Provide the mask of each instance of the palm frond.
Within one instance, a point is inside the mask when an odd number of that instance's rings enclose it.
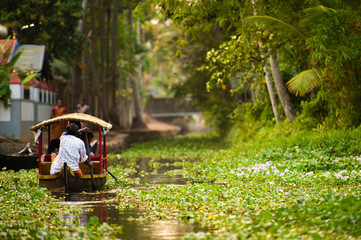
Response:
[[[24,78],[21,82],[23,84],[27,83],[28,82],[34,78],[36,78],[40,75],[37,73],[30,75]]]
[[[314,69],[311,69],[303,71],[302,72],[295,76],[287,82],[287,86],[290,92],[295,94],[296,95],[303,96],[308,93],[317,86],[319,86],[321,81],[322,75],[322,73],[318,70]]]
[[[70,76],[70,67],[69,62],[58,59],[54,59],[52,63],[49,64],[53,67],[54,67],[59,70],[62,76],[66,78],[69,78]]]
[[[6,69],[7,69],[15,65],[15,64],[20,57],[24,50],[23,48],[22,50],[15,55],[8,63],[4,65]]]
[[[268,16],[253,16],[245,18],[245,21],[246,23],[257,24],[261,23],[265,25],[271,29],[275,29],[280,30],[289,34],[297,35],[302,37],[306,37],[305,36],[302,32],[298,30],[293,26],[282,21],[276,18]]]
[[[328,15],[332,14],[337,13],[337,10],[327,7],[323,5],[319,5],[315,7],[311,7],[304,10],[305,15],[301,21],[300,22],[301,25],[307,27],[313,27],[315,23],[319,22],[322,18],[322,16],[327,14]]]

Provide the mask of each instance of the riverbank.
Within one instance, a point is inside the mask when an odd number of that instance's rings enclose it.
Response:
[[[123,129],[117,126],[113,126],[113,127],[107,135],[107,152],[120,152],[125,149],[129,148],[133,143],[139,142],[143,142],[157,139],[161,139],[175,136],[181,133],[182,129],[180,126],[173,125],[163,122],[158,121],[152,118],[147,118],[146,124],[147,128],[143,129]],[[5,137],[0,136],[0,153],[5,154],[15,154],[25,148],[28,142],[24,142],[10,139]],[[37,147],[34,142],[30,142],[31,150],[35,153],[37,153]],[[44,145],[44,150],[46,147]]]
[[[143,129],[122,129],[116,126],[114,126],[112,130],[107,134],[107,150],[110,154],[110,152],[120,152],[125,149],[129,148],[133,143],[139,142],[143,142],[157,139],[161,139],[171,137],[173,137],[181,133],[182,128],[179,126],[173,125],[166,123],[158,121],[152,118],[147,118],[146,124],[147,128]]]
[[[225,142],[210,133],[198,135],[191,134],[164,140],[159,140],[135,145],[118,156],[112,156],[139,165],[138,161],[146,156],[153,167],[163,167],[163,159],[176,160],[181,163],[182,169],[175,169],[165,173],[171,176],[180,174],[188,182],[184,185],[146,185],[147,191],[142,188],[122,188],[118,190],[119,208],[136,208],[140,210],[147,210],[147,218],[153,220],[172,219],[185,222],[197,223],[202,227],[214,229],[210,232],[190,233],[183,238],[190,239],[297,239],[360,239],[361,194],[360,190],[361,176],[361,155],[360,146],[361,128],[353,130],[307,131],[282,134],[275,130],[254,135],[251,141],[243,141]],[[125,181],[131,171],[119,165],[110,170],[123,177],[120,181]]]

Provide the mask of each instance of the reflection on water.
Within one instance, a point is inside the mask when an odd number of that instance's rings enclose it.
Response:
[[[159,165],[157,168],[149,165],[150,159],[140,159],[137,163],[135,168],[137,172],[130,176],[134,178],[139,178],[141,184],[147,183],[152,184],[166,184],[185,185],[188,179],[183,178],[182,175],[177,175],[171,176],[163,174],[168,171],[175,170],[181,170],[183,166],[175,166],[174,163],[177,162],[173,160],[161,159],[155,162]],[[145,173],[145,175],[142,174]]]
[[[177,239],[189,233],[203,231],[207,231],[207,229],[202,228],[195,224],[188,224],[175,221],[150,221],[136,220],[139,218],[146,219],[147,212],[136,209],[116,209],[117,204],[116,189],[112,190],[106,190],[94,193],[72,193],[68,194],[62,193],[56,193],[52,194],[59,199],[62,205],[78,206],[85,210],[78,216],[81,225],[86,225],[91,216],[97,216],[100,222],[106,222],[109,224],[117,224],[123,226],[123,239],[143,239]],[[157,170],[148,165],[149,160],[143,159],[138,162],[135,169],[138,171],[130,177],[138,177],[142,183],[157,184],[174,184],[181,185],[187,182],[181,175],[172,176],[164,175],[164,172],[183,168],[174,166],[172,161],[160,160]],[[77,216],[63,216],[70,223]]]
[[[85,210],[78,216],[80,225],[86,225],[91,216],[97,216],[100,222],[106,222],[109,224],[113,224],[122,225],[123,232],[122,237],[125,239],[143,239],[177,239],[189,233],[193,232],[206,231],[195,224],[180,223],[176,221],[138,221],[135,219],[146,217],[147,213],[138,209],[117,209],[116,194],[115,190],[111,191],[104,191],[96,193],[71,193],[67,194],[61,193],[54,194],[55,197],[58,197],[64,201],[59,202],[63,205],[79,206]],[[72,221],[77,216],[71,216],[67,215],[62,217],[71,224]]]

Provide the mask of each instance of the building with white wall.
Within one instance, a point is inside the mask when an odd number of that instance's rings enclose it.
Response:
[[[17,52],[24,51],[15,65],[15,69],[18,69],[22,71],[32,71],[39,74],[39,79],[34,79],[23,85],[15,71],[12,75],[9,84],[11,91],[10,104],[9,108],[5,108],[4,103],[0,101],[0,136],[1,136],[24,141],[29,141],[33,140],[33,134],[30,130],[30,127],[50,117],[51,109],[55,102],[57,96],[56,91],[56,87],[49,82],[48,70],[44,71],[44,66],[45,46],[41,45],[19,45],[15,39],[11,39],[5,47],[9,47],[13,48],[9,57],[4,60],[0,53],[0,61],[3,64],[10,61],[12,57],[14,57]],[[5,42],[4,40],[0,40],[0,44]]]

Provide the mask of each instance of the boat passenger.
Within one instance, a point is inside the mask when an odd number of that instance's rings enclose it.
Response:
[[[89,152],[88,151],[87,147],[86,149],[86,154],[89,155],[94,155],[93,151],[92,153],[93,147],[90,143],[90,142],[94,136],[90,129],[91,128],[85,127],[82,128],[82,125],[80,121],[72,121],[69,123],[75,123],[78,127],[78,132],[76,136],[82,140],[84,140],[83,141],[86,147],[86,139],[85,135],[87,135],[88,140],[88,144]]]
[[[76,176],[80,177],[83,175],[81,170],[79,167],[79,160],[86,163],[92,167],[94,163],[87,161],[88,157],[86,153],[84,142],[76,136],[78,132],[78,127],[75,123],[71,123],[66,127],[66,131],[60,138],[60,146],[59,153],[54,160],[51,165],[50,175],[58,175],[65,162],[72,170]]]
[[[59,122],[52,124],[51,136],[51,140],[50,142],[46,153],[49,154],[53,152],[57,149],[59,149],[60,139],[59,139],[64,131],[67,123],[66,121],[61,121],[63,122]],[[51,111],[51,118],[57,117],[66,114],[67,112],[66,108],[64,107],[61,99],[58,99],[57,104],[57,105],[52,108]]]

